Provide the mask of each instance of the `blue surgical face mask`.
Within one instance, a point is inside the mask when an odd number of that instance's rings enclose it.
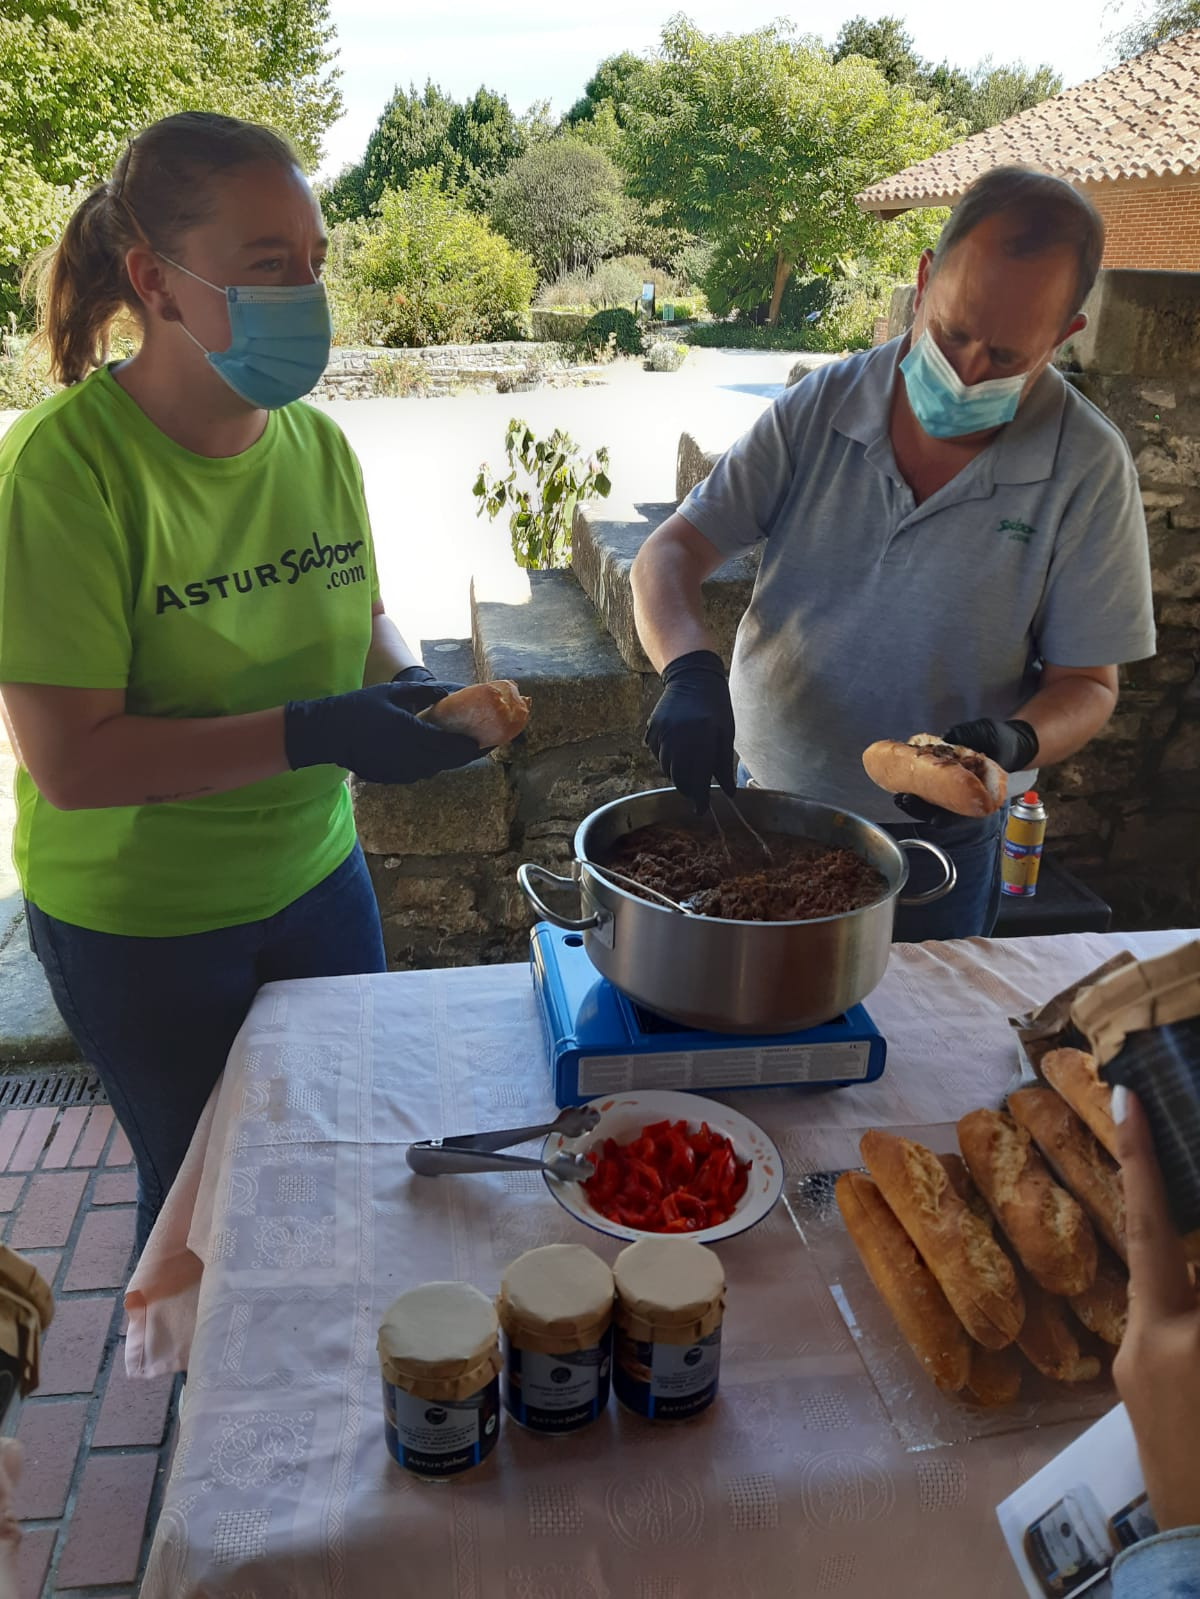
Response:
[[[181,322],[180,326],[226,383],[246,402],[258,408],[279,409],[309,393],[320,379],[328,363],[333,331],[325,288],[319,281],[304,285],[219,287],[163,255],[163,260],[226,298],[232,340],[226,351],[207,351]]]
[[[929,332],[924,331],[900,363],[909,403],[922,429],[933,438],[944,439],[958,437],[995,428],[1013,420],[1029,372],[969,385],[964,383]]]

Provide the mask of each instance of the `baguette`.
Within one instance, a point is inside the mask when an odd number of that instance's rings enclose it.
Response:
[[[931,734],[916,734],[906,742],[885,739],[871,744],[862,755],[863,766],[871,780],[890,793],[910,793],[959,815],[981,818],[1001,808],[1007,795],[1007,774],[995,761],[965,746],[951,745]]]
[[[529,716],[530,700],[521,695],[516,684],[509,680],[498,680],[469,686],[448,695],[420,713],[421,719],[445,730],[462,734],[473,739],[485,750],[507,744],[524,729]]]
[[[861,1260],[906,1341],[938,1388],[945,1392],[957,1392],[966,1385],[971,1365],[971,1346],[963,1328],[938,1285],[873,1181],[860,1172],[845,1172],[835,1185],[835,1199]]]
[[[1101,1237],[1122,1260],[1127,1260],[1125,1203],[1120,1169],[1066,1102],[1050,1088],[1027,1087],[1010,1094],[1007,1104],[1010,1114],[1028,1132],[1060,1182],[1072,1193],[1090,1217]]]
[[[1116,1128],[1111,1116],[1111,1088],[1098,1077],[1097,1061],[1090,1053],[1071,1048],[1051,1050],[1042,1057],[1040,1064],[1042,1075],[1086,1124],[1111,1157],[1118,1158]]]
[[[968,1334],[987,1349],[1002,1349],[1013,1341],[1020,1329],[1025,1309],[1013,1267],[992,1236],[989,1226],[975,1215],[955,1192],[945,1169],[932,1152],[904,1138],[870,1129],[860,1141],[860,1153],[883,1196],[932,1273]]]
[[[1086,1328],[1108,1344],[1118,1347],[1124,1337],[1128,1316],[1128,1278],[1126,1272],[1110,1254],[1103,1250],[1100,1255],[1095,1279],[1090,1289],[1069,1299],[1070,1308]]]
[[[1022,1378],[1022,1363],[1015,1347],[1011,1346],[1001,1350],[988,1350],[975,1345],[972,1350],[970,1371],[965,1391],[980,1405],[990,1408],[1011,1403],[1019,1396]]]
[[[1001,1112],[983,1109],[969,1113],[957,1123],[958,1140],[969,1171],[1022,1263],[1042,1289],[1054,1294],[1080,1293],[1090,1287],[1096,1273],[1097,1242],[1089,1220],[1074,1197],[1054,1181],[1025,1130]]]
[[[1018,1347],[1034,1367],[1043,1375],[1057,1381],[1069,1383],[1094,1380],[1100,1373],[1100,1361],[1082,1352],[1064,1300],[1046,1292],[1027,1276],[1022,1283],[1026,1306],[1025,1320],[1018,1338]]]

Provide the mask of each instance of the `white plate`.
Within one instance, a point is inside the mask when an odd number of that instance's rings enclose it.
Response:
[[[589,1133],[573,1139],[554,1133],[545,1140],[543,1158],[561,1150],[584,1154],[611,1136],[618,1144],[629,1144],[646,1126],[662,1121],[686,1121],[693,1132],[705,1121],[713,1131],[729,1139],[739,1160],[752,1162],[746,1190],[725,1223],[694,1232],[673,1234],[635,1229],[610,1220],[593,1208],[581,1183],[560,1180],[547,1173],[545,1179],[553,1196],[567,1211],[589,1227],[615,1238],[632,1241],[644,1237],[683,1237],[695,1242],[714,1243],[746,1231],[767,1216],[781,1195],[784,1168],[777,1148],[763,1130],[743,1115],[718,1102],[688,1092],[652,1091],[603,1097],[590,1103],[602,1113],[599,1124]]]

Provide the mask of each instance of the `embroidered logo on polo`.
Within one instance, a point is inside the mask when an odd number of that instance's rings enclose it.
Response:
[[[202,606],[214,600],[225,600],[280,584],[290,587],[312,572],[327,573],[325,587],[331,590],[367,581],[366,565],[356,559],[366,543],[360,538],[343,543],[323,543],[314,530],[311,544],[287,549],[273,562],[267,562],[185,583],[178,588],[168,584],[156,584],[156,614]]]
[[[1037,531],[1034,527],[1019,520],[1004,519],[999,524],[997,532],[1007,532],[1011,540],[1028,544]]]

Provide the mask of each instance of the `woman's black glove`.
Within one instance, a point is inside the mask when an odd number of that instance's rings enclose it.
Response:
[[[425,709],[451,694],[460,690],[465,685],[439,680],[425,665],[417,664],[404,669],[394,675],[391,680],[393,684],[409,684],[419,691],[414,698],[415,710]],[[424,697],[423,703],[415,704],[415,700]]]
[[[694,651],[670,661],[661,673],[664,689],[649,719],[645,741],[676,788],[691,800],[699,814],[709,809],[710,789],[714,779],[729,795],[736,792],[736,758],[734,748],[734,717],[727,680],[721,659],[712,651]]]
[[[441,771],[466,765],[483,754],[476,742],[462,735],[443,730],[418,719],[417,713],[442,699],[448,687],[427,682],[394,682],[364,688],[333,697],[287,703],[284,716],[285,751],[292,770],[326,764],[342,767],[369,781],[381,783],[408,783],[425,779]]]
[[[1036,762],[1039,750],[1037,734],[1029,723],[1019,720],[997,721],[989,717],[955,724],[943,734],[943,742],[972,749],[996,762],[1007,772],[1026,770]],[[912,819],[936,827],[963,820],[957,814],[910,794],[900,794],[894,797],[896,805]]]

